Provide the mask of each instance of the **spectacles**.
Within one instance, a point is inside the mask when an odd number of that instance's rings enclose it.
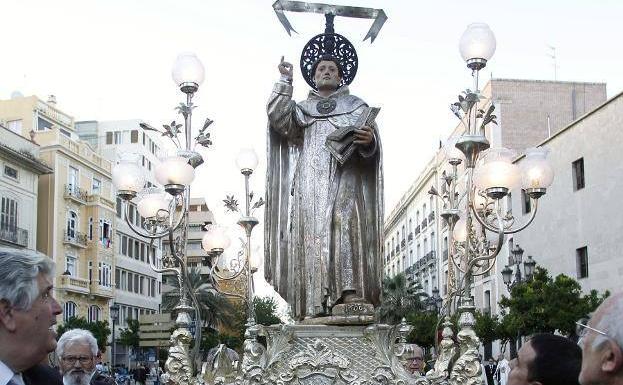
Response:
[[[585,338],[589,331],[592,331],[597,333],[608,338],[611,338],[608,334],[602,331],[587,325],[588,321],[587,319],[583,319],[579,321],[576,321],[576,336],[577,334],[579,338],[577,344],[581,346],[583,339]]]
[[[65,363],[74,365],[78,360],[81,364],[86,364],[91,362],[93,358],[94,357],[84,356],[78,356],[80,357],[74,356],[65,356],[67,357],[62,357],[62,359]]]

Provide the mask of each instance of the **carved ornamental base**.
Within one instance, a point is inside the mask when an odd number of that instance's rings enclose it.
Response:
[[[246,384],[311,385],[335,385],[414,384],[427,381],[423,378],[413,377],[405,371],[394,352],[395,328],[385,325],[374,324],[369,326],[305,325],[277,325],[263,329],[260,333],[266,335],[268,347],[264,350],[257,342],[247,341],[240,382]]]

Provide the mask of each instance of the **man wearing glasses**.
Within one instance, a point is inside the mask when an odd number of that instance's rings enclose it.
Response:
[[[59,340],[56,351],[60,361],[60,367],[63,378],[64,385],[114,385],[115,381],[111,377],[99,372],[95,368],[97,358],[99,354],[97,342],[91,332],[83,329],[72,329],[63,334]]]
[[[49,257],[31,250],[19,250],[0,247],[0,385],[52,385],[61,384],[61,379],[57,371],[46,365],[41,364],[46,358],[48,353],[54,351],[57,344],[55,328],[56,316],[63,312],[59,304],[53,297],[53,289],[54,263]]]
[[[588,322],[578,321],[579,345],[582,349],[583,354],[581,370],[579,377],[580,385],[623,385],[623,292],[619,292],[607,298],[596,310]]]
[[[424,352],[422,348],[416,344],[407,344],[405,347],[405,351],[403,355],[403,359],[405,360],[405,369],[412,374],[416,376],[423,375],[425,366],[424,357]]]

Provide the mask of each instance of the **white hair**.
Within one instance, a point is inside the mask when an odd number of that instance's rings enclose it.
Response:
[[[623,351],[623,322],[620,321],[623,319],[623,292],[618,292],[606,299],[599,307],[598,312],[601,316],[601,317],[595,326],[595,328],[604,332],[618,344],[619,348]],[[595,349],[604,342],[607,338],[601,335],[597,335],[592,344],[593,349]]]
[[[71,329],[63,334],[57,342],[56,353],[58,357],[62,357],[64,352],[67,345],[78,343],[87,343],[90,347],[93,356],[96,356],[98,353],[98,347],[96,339],[90,331],[82,329]]]
[[[55,263],[50,258],[42,254],[32,250],[21,250],[9,248],[0,248],[0,300],[6,301],[12,306],[21,310],[29,310],[39,295],[38,275],[53,276]]]

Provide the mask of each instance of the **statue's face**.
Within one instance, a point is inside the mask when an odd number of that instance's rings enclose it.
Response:
[[[339,70],[336,64],[332,61],[322,61],[316,66],[316,71],[314,75],[314,80],[319,90],[336,90],[341,82],[341,78],[339,74]]]

